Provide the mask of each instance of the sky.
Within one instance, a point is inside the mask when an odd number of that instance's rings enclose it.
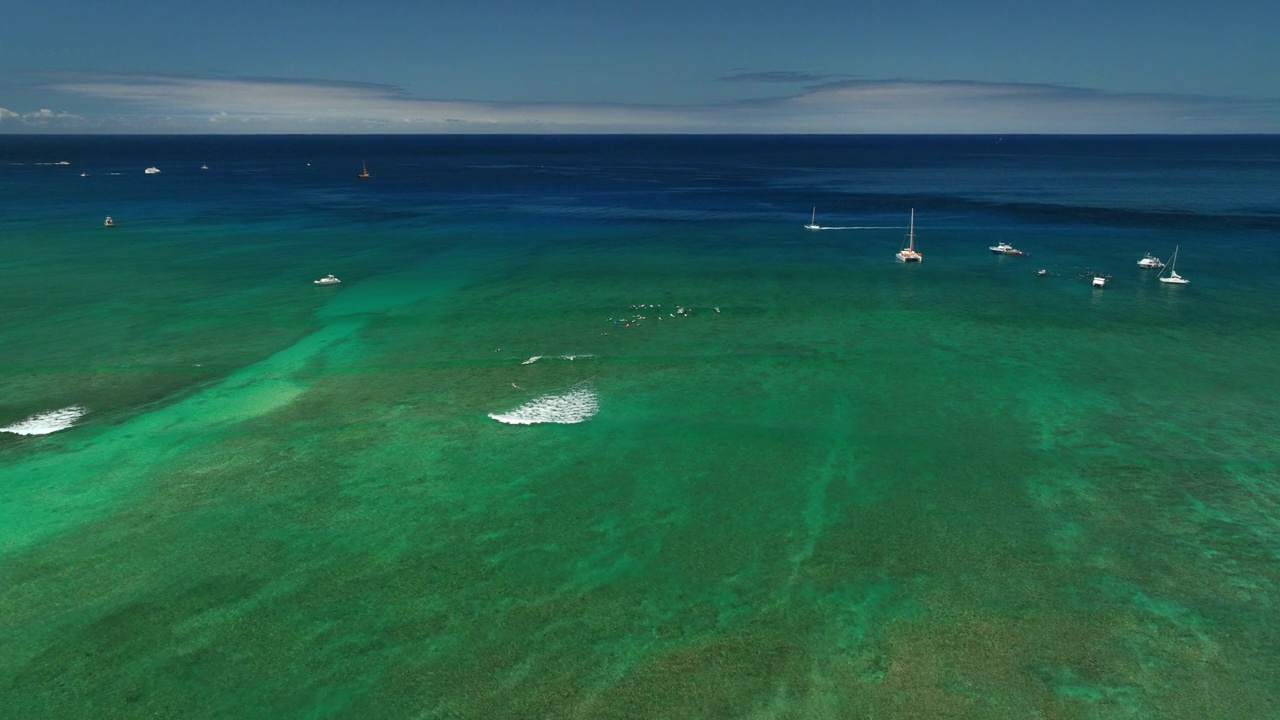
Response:
[[[0,133],[1280,133],[1280,3],[1273,0],[1084,0],[1012,3],[1005,0],[737,0],[595,0],[373,0],[217,0],[0,0]]]

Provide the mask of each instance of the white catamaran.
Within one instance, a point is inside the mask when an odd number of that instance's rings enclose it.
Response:
[[[1167,267],[1168,272],[1168,276],[1164,275],[1165,270],[1162,270],[1159,279],[1162,283],[1183,284],[1188,284],[1189,281],[1178,274],[1175,269],[1178,252],[1178,248],[1176,245],[1175,250]]]
[[[907,245],[896,254],[896,259],[900,262],[922,262],[922,255],[914,247],[914,209],[912,209],[910,223],[907,238]]]

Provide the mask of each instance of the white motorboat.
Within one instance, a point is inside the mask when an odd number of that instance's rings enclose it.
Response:
[[[906,246],[896,254],[896,259],[900,262],[922,262],[922,255],[914,247],[914,210],[912,208]]]
[[[1162,283],[1181,284],[1188,284],[1189,281],[1178,274],[1175,269],[1178,252],[1178,247],[1176,246],[1170,262],[1167,268],[1169,273],[1169,276],[1164,276],[1164,270],[1162,270],[1159,279]]]
[[[1136,262],[1139,267],[1150,269],[1157,268],[1164,268],[1165,264],[1157,257],[1147,253],[1143,258]]]
[[[325,277],[312,281],[316,284],[321,285],[326,285],[337,284],[341,282],[338,278],[331,274],[330,274]]]
[[[104,222],[104,226],[110,228],[115,226],[114,219],[110,216],[106,216]]]
[[[816,206],[815,206],[812,213],[811,218],[811,222],[803,227],[809,230],[819,230],[822,228],[816,224]]]
[[[154,174],[158,174],[161,172],[158,168],[154,166],[150,166],[145,169],[144,173],[149,175]]]
[[[1094,275],[1092,279],[1092,287],[1097,288],[1103,288],[1106,283],[1106,277]]]

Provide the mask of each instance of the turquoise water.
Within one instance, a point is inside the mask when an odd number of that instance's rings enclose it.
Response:
[[[15,717],[760,718],[1254,718],[1279,714],[1280,380],[1272,359],[1280,337],[1280,140],[1252,138],[320,138],[0,138],[0,429],[0,696]],[[1147,251],[1167,259],[1176,244],[1186,286],[1170,287],[1134,264]],[[894,263],[912,207],[922,265]],[[999,239],[1027,251],[1023,258],[990,254]],[[1111,276],[1104,290],[1089,287],[1086,269]],[[804,231],[815,204],[819,224],[842,230]],[[312,285],[331,272],[342,285]]]

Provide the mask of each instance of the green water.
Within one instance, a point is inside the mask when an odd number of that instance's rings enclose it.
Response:
[[[213,311],[207,327],[174,326],[173,373],[186,374],[155,401],[55,435],[6,442],[0,537],[0,692],[10,717],[803,718],[1246,718],[1275,716],[1277,694],[1277,443],[1273,369],[1228,322],[1215,332],[1149,322],[1169,305],[1133,316],[1063,279],[1051,299],[986,306],[1025,284],[1020,276],[976,299],[952,292],[959,281],[926,267],[769,266],[672,246],[609,252],[543,245],[519,250],[448,253],[331,288],[291,287],[307,297],[267,313],[247,294],[235,318]],[[575,386],[598,393],[600,413],[580,425],[506,425],[486,417]],[[147,371],[53,363],[32,383],[83,390],[82,375],[135,395],[165,373],[138,359]],[[631,329],[611,324],[638,303],[662,303]],[[237,333],[252,361],[238,364],[223,332]],[[110,343],[122,359],[143,351],[120,337]]]

